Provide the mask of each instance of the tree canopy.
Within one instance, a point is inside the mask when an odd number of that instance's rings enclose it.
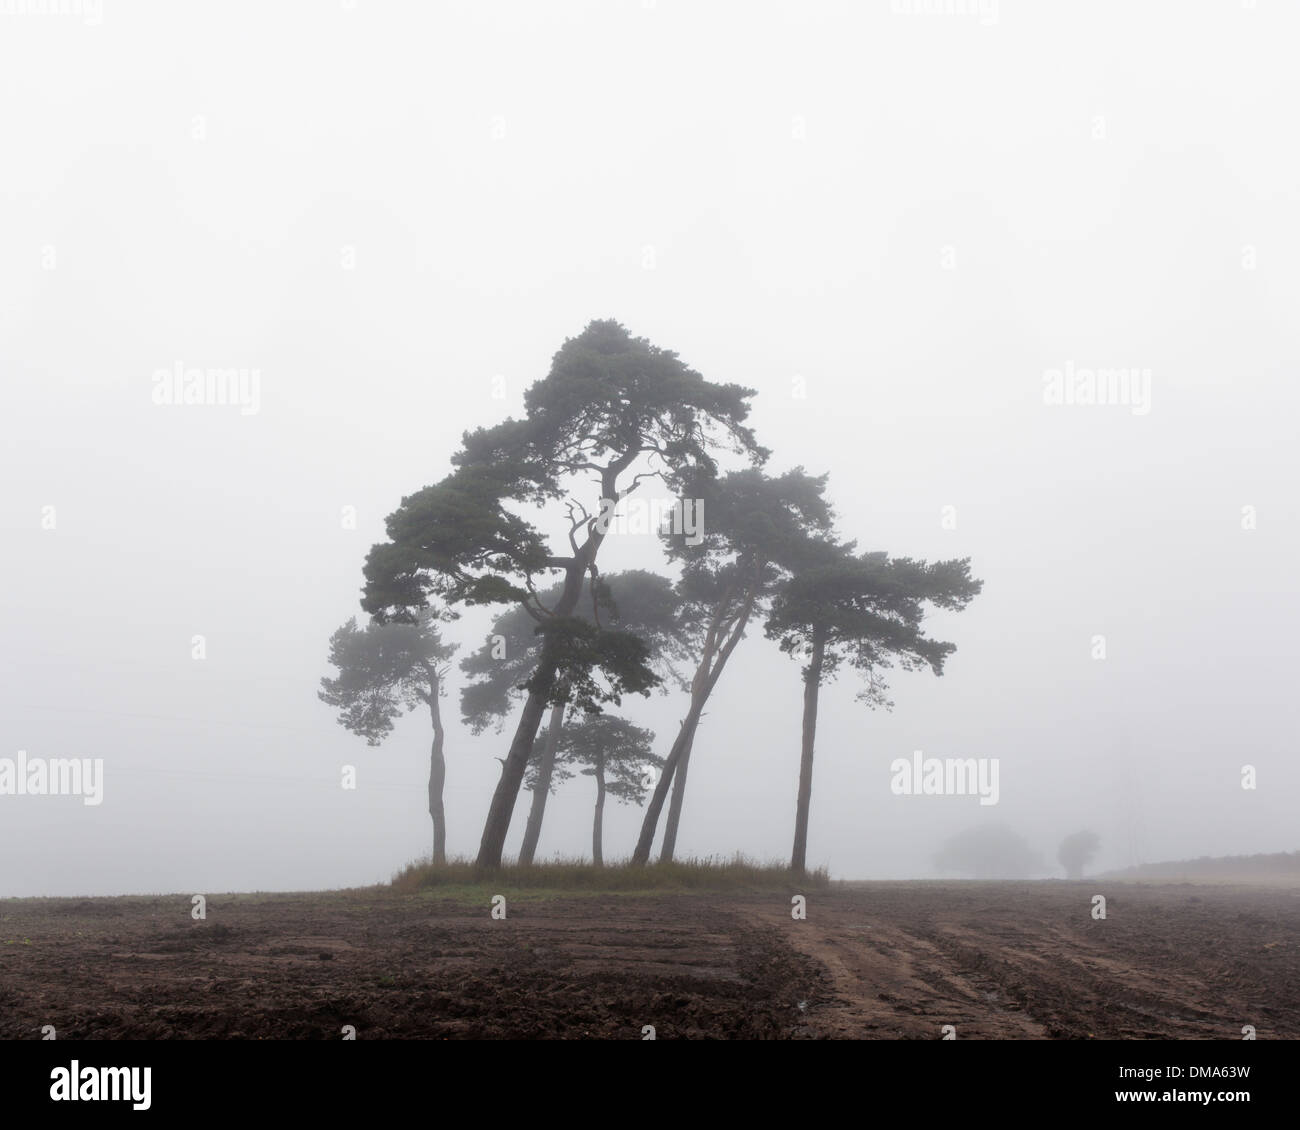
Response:
[[[425,703],[438,685],[440,668],[450,659],[458,645],[442,643],[437,614],[426,607],[415,623],[371,623],[359,628],[355,616],[333,633],[329,645],[329,662],[338,670],[336,677],[322,677],[318,698],[338,710],[339,723],[375,747],[389,735],[397,718]]]

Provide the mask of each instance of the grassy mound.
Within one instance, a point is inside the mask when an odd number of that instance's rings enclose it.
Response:
[[[391,884],[396,891],[412,892],[434,888],[494,887],[506,889],[617,893],[621,892],[762,891],[825,888],[830,880],[824,867],[795,880],[786,864],[774,862],[762,863],[739,854],[727,860],[719,857],[691,858],[637,867],[622,860],[598,868],[586,860],[556,859],[525,865],[508,862],[498,869],[480,872],[471,859],[457,858],[436,866],[428,859],[412,862],[393,877]]]

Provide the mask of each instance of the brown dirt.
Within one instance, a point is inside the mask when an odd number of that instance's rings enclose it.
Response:
[[[1255,1025],[1259,1038],[1300,1038],[1300,890],[1181,885],[1143,886],[1093,883],[849,883],[808,895],[808,920],[791,920],[789,898],[781,894],[513,897],[504,922],[491,919],[487,899],[454,900],[382,889],[319,894],[210,896],[205,921],[192,921],[188,897],[0,901],[0,1038],[39,1039],[42,1025],[54,1024],[59,1039],[248,1038],[339,1039],[343,1025],[355,1025],[358,1038],[640,1038],[647,1024],[663,1038],[938,1038],[946,1023],[962,1038],[1241,1038],[1242,1024]],[[1107,894],[1107,920],[1090,918],[1092,894]]]
[[[1254,1025],[1258,1039],[1300,1037],[1300,890],[1191,885],[1154,886],[1087,883],[847,884],[828,899],[810,899],[809,923],[793,923],[789,938],[799,951],[819,961],[831,976],[834,998],[815,1010],[812,1020],[817,1035],[857,1038],[939,1038],[943,1025],[953,1025],[958,1039],[1242,1039],[1242,1025]],[[1106,920],[1091,918],[1093,894],[1106,895]],[[766,909],[758,917],[775,924],[780,916]]]

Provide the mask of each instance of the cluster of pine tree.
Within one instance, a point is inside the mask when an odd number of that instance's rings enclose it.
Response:
[[[444,733],[439,704],[457,645],[444,641],[447,626],[469,605],[504,605],[484,645],[463,659],[462,715],[475,734],[500,725],[518,707],[518,720],[485,821],[477,861],[481,868],[499,867],[518,792],[526,785],[533,797],[519,861],[534,859],[548,795],[577,772],[594,777],[593,859],[602,862],[602,817],[606,795],[646,808],[632,863],[647,864],[662,819],[661,860],[672,860],[695,737],[704,708],[746,630],[759,623],[786,654],[803,660],[804,702],[792,871],[805,869],[819,688],[847,664],[864,679],[860,699],[869,706],[890,706],[883,674],[891,667],[940,673],[955,645],[926,637],[922,622],[928,608],[963,609],[980,590],[967,558],[932,563],[859,550],[841,537],[826,495],[827,479],[796,468],[776,475],[767,469],[770,455],[746,424],[754,389],[708,382],[678,358],[610,321],[594,321],[555,353],[549,374],[527,390],[524,417],[466,433],[446,478],[403,499],[386,523],[387,539],[371,548],[364,567],[363,626],[353,618],[331,637],[329,658],[339,674],[322,680],[321,695],[346,727],[376,745],[405,711],[428,706],[434,731],[429,788],[435,863],[445,860]],[[647,478],[655,478],[702,522],[697,529],[670,522],[658,533],[675,581],[642,569],[602,575],[597,564],[612,512]],[[666,755],[652,753],[654,735],[614,713],[624,695],[674,687],[690,698]],[[523,516],[531,512],[556,525],[548,531]]]

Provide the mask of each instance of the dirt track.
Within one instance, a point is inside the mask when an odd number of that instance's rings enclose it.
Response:
[[[0,1038],[39,1039],[42,1025],[54,1024],[59,1038],[340,1038],[343,1025],[355,1025],[357,1038],[641,1038],[647,1024],[662,1038],[937,1038],[948,1023],[960,1038],[1240,1038],[1243,1024],[1255,1025],[1259,1038],[1300,1038],[1300,894],[1298,890],[1179,885],[1152,887],[1092,883],[994,884],[878,883],[808,893],[808,920],[793,921],[787,895],[513,897],[504,922],[491,919],[488,904],[374,890],[326,894],[210,896],[205,921],[192,921],[188,897],[0,901]],[[1108,897],[1106,921],[1090,918],[1092,894]]]

